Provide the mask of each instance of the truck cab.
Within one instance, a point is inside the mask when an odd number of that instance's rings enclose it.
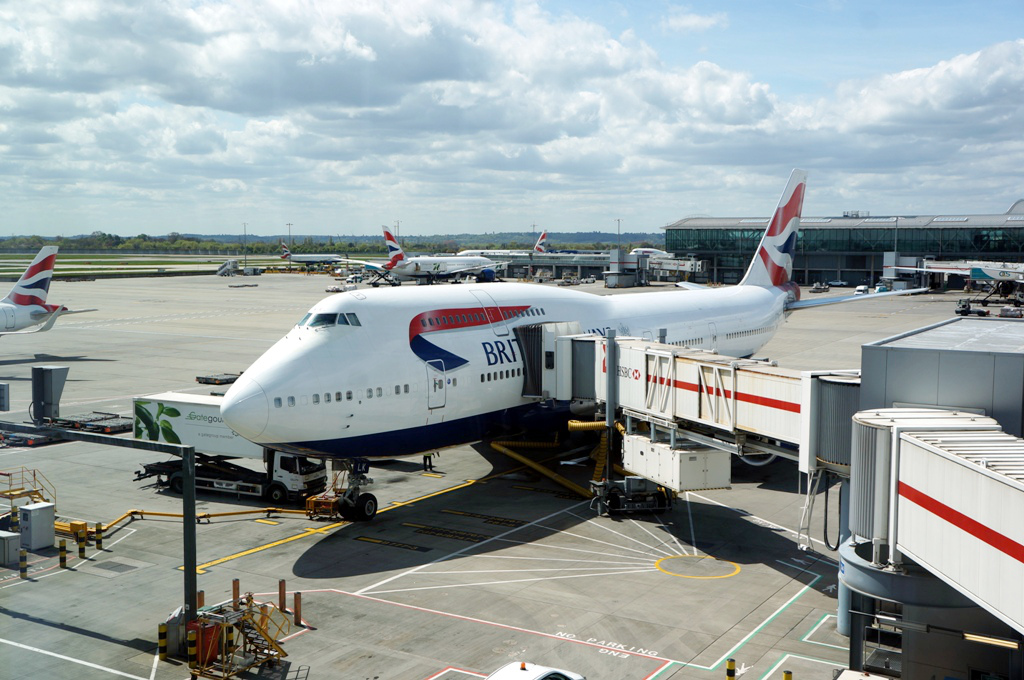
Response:
[[[265,461],[267,465],[269,484],[265,494],[268,500],[275,502],[286,500],[293,500],[322,492],[326,486],[326,466],[321,460],[308,458],[304,456],[286,454],[265,448]]]

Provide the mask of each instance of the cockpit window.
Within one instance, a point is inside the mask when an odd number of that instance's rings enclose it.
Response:
[[[354,313],[346,313],[345,315],[347,318],[349,323],[353,326],[362,326],[356,314]]]
[[[307,313],[298,323],[297,326],[304,326],[308,320],[309,320],[312,315],[311,313]]]
[[[307,325],[312,328],[324,326],[333,325],[337,322],[338,314],[335,313],[331,314],[322,313],[313,315],[311,319],[309,320]]]
[[[337,319],[337,325],[348,325],[349,322],[345,314],[339,312]]]

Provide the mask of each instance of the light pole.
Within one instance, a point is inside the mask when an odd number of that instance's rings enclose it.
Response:
[[[291,231],[292,223],[287,223],[286,225],[288,228],[288,248],[290,253],[293,246]],[[288,269],[290,274],[291,266],[291,259],[289,256],[288,261]]]
[[[617,226],[617,250],[621,250],[620,228],[621,224],[621,219],[616,218]]]
[[[243,222],[243,269],[247,268],[247,234],[246,230],[247,226],[247,223]]]
[[[395,220],[395,238],[404,248],[404,244],[401,243],[400,236],[400,220]]]

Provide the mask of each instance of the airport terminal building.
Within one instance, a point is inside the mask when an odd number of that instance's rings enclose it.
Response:
[[[931,257],[942,260],[986,260],[1012,262],[1024,261],[1024,202],[1024,198],[1014,203],[1005,214],[990,214],[921,216],[873,216],[861,211],[850,211],[839,217],[804,217],[797,243],[794,271],[794,280],[803,285],[840,279],[852,285],[873,284],[882,277],[883,253],[896,251],[902,257]],[[707,262],[703,280],[732,284],[740,281],[770,218],[735,218],[689,217],[666,226],[666,250],[680,256],[692,255]]]

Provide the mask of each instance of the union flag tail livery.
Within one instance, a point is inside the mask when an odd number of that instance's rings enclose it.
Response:
[[[537,253],[542,253],[546,252],[547,238],[547,234],[545,230],[540,236],[533,249]]]
[[[32,306],[39,307],[49,312],[57,311],[59,306],[46,304],[46,300],[55,262],[58,246],[44,246],[39,252],[13,288],[2,301],[2,303],[25,307]]]
[[[783,193],[777,208],[762,238],[757,251],[740,285],[751,285],[765,287],[780,287],[790,282],[792,275],[794,254],[806,185],[807,172],[795,169],[792,173],[787,186]]]
[[[280,245],[282,252],[280,258],[286,260],[291,259],[291,254],[289,249],[282,240]]]
[[[52,277],[58,246],[44,246],[39,252],[5,298],[0,301],[0,335],[41,332],[50,329],[60,315],[79,312],[72,312],[62,305],[50,304],[46,302],[49,287]]]
[[[389,271],[393,269],[406,258],[403,250],[395,237],[391,233],[387,226],[382,226],[384,237],[386,242],[388,261],[382,267]]]

